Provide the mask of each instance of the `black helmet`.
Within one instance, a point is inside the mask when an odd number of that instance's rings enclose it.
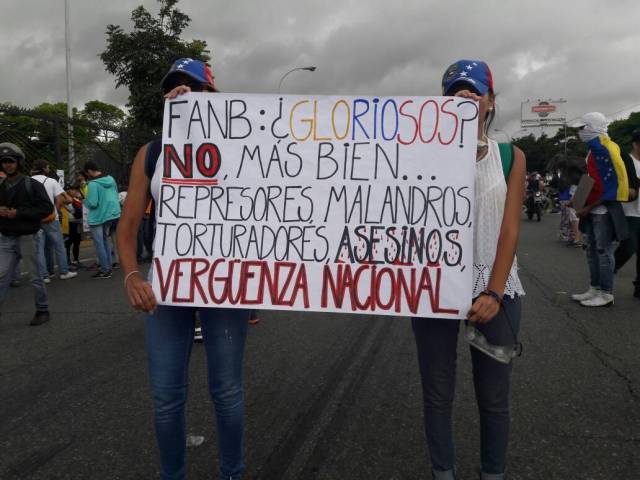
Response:
[[[3,142],[5,143],[0,143],[0,159],[4,157],[8,157],[16,159],[20,164],[20,161],[24,161],[25,156],[21,149],[17,145],[7,142]]]

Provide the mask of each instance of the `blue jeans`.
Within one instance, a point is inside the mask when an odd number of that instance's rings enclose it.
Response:
[[[452,407],[455,389],[458,334],[461,321],[448,319],[426,318],[412,318],[412,324],[417,347],[424,402],[424,425],[433,471],[448,472],[451,479],[455,468],[455,453],[452,422]],[[475,393],[480,415],[481,453],[481,466],[483,473],[502,475],[505,471],[510,423],[510,381],[512,366],[499,362],[470,346]],[[519,331],[521,314],[521,300],[517,297],[513,299],[505,297],[500,313],[488,323],[476,326],[492,345],[511,345],[515,343],[514,336],[507,322],[506,311],[516,336]]]
[[[18,261],[21,257],[25,267],[28,269],[34,290],[35,304],[38,311],[48,311],[48,300],[45,286],[39,274],[37,262],[37,256],[34,235],[27,235],[15,237],[0,234],[0,306],[1,306],[10,287]]]
[[[41,228],[42,234],[36,235],[36,243],[38,251],[38,266],[41,277],[53,273],[53,268],[46,260],[45,244],[49,242],[53,249],[54,255],[57,262],[59,274],[67,274],[69,270],[60,222],[57,219],[45,224],[42,224]]]
[[[218,308],[207,308],[199,309],[191,307],[159,306],[154,314],[146,316],[146,331],[149,372],[154,402],[156,437],[160,452],[162,480],[185,479],[186,428],[185,421],[185,407],[187,396],[189,360],[193,343],[196,310],[199,312],[207,358],[209,389],[213,402],[217,424],[220,473],[222,479],[240,479],[245,467],[243,457],[244,406],[242,378],[243,355],[249,314],[248,310]]]
[[[101,272],[104,273],[111,271],[112,267],[112,258],[111,249],[109,242],[110,222],[106,222],[98,225],[91,225],[90,228],[91,233],[94,243],[97,257]]]
[[[610,215],[608,214],[590,214],[584,225],[584,233],[587,239],[587,258],[590,274],[590,286],[598,288],[607,293],[612,293],[613,289],[615,264],[614,251],[614,230],[612,221]]]

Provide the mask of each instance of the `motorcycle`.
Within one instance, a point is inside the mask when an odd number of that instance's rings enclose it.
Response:
[[[540,191],[535,192],[528,192],[526,200],[526,213],[529,220],[533,220],[534,214],[536,217],[538,222],[540,222],[546,199],[545,199]]]

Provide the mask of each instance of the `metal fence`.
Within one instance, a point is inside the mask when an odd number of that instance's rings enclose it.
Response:
[[[21,147],[26,157],[26,168],[30,169],[32,163],[37,159],[44,159],[50,164],[51,170],[64,170],[67,183],[74,183],[76,174],[87,161],[95,162],[108,174],[113,176],[119,185],[127,184],[131,163],[138,147],[130,143],[138,136],[126,129],[104,124],[99,125],[88,121],[51,115],[8,105],[0,105],[0,142],[11,142]],[[74,166],[69,163],[69,123],[73,128],[72,141],[72,149],[74,156]]]

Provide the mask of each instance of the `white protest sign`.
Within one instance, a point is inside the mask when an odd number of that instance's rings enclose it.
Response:
[[[58,181],[62,189],[63,188],[64,190],[65,186],[65,175],[64,170],[56,170],[56,173],[58,177]]]
[[[157,223],[152,283],[160,304],[270,309],[463,318],[471,304],[472,280],[474,182],[478,104],[460,97],[389,97],[285,96],[249,94],[192,93],[165,103],[162,151],[151,187],[156,199]]]

